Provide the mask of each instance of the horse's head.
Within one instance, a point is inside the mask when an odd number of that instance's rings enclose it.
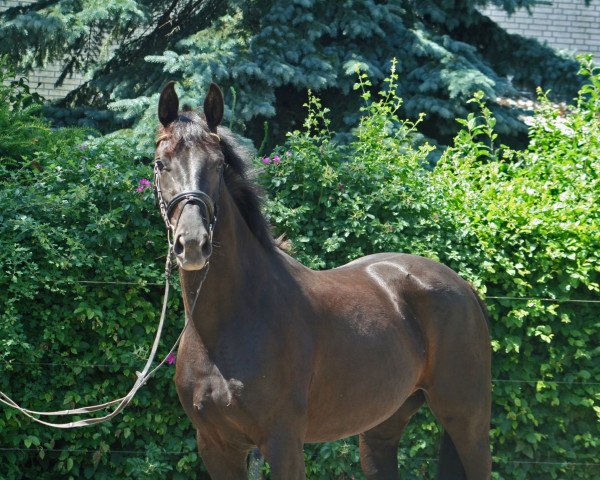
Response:
[[[155,156],[155,183],[162,214],[172,236],[173,248],[179,267],[189,271],[202,269],[206,264],[212,252],[212,230],[216,217],[216,206],[219,198],[224,166],[224,159],[216,129],[223,117],[224,105],[223,96],[220,90],[215,84],[211,85],[204,101],[204,115],[190,110],[179,111],[179,102],[174,86],[174,82],[169,82],[160,95],[158,114],[161,125],[158,138]]]

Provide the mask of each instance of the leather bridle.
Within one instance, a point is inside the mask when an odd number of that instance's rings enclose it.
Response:
[[[218,206],[215,200],[208,194],[201,190],[194,190],[186,191],[176,194],[169,202],[165,202],[162,192],[160,181],[160,176],[161,172],[157,162],[155,162],[154,169],[154,182],[153,184],[155,197],[168,233],[169,252],[172,256],[174,252],[174,244],[173,237],[184,209],[189,204],[196,204],[202,206],[206,215],[204,219],[207,223],[210,243],[212,244],[213,231],[217,220]],[[219,181],[215,197],[218,201],[223,180],[223,175],[224,165],[219,166]],[[173,224],[171,219],[176,207],[181,204],[176,220]]]

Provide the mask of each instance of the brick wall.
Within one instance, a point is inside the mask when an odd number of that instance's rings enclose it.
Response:
[[[62,70],[58,64],[49,64],[43,69],[36,69],[28,75],[30,87],[39,94],[48,99],[56,99],[63,98],[69,92],[83,83],[84,77],[80,75],[74,75],[70,78],[66,77],[61,86],[57,87],[54,86],[55,80],[59,77]],[[24,5],[34,3],[34,0],[0,0],[0,11],[4,10],[11,7]]]
[[[552,47],[579,53],[592,53],[597,61],[600,60],[600,4],[599,0],[593,0],[587,8],[582,0],[553,0],[551,5],[539,5],[533,8],[531,16],[526,10],[519,10],[511,16],[496,8],[488,8],[482,11],[509,32],[529,37],[533,37],[545,42]]]
[[[541,5],[534,8],[530,16],[526,10],[519,11],[511,16],[495,8],[489,8],[482,11],[510,32],[537,38],[548,43],[551,47],[582,53],[594,53],[596,60],[600,59],[600,1],[593,0],[589,7],[585,7],[583,0],[553,0],[552,5]],[[34,71],[30,76],[30,83],[35,90],[48,99],[62,98],[71,90],[82,83],[84,77],[76,76],[66,79],[61,87],[54,87],[54,83],[60,72],[59,65],[48,65],[45,69]],[[0,0],[0,10],[14,6],[30,3],[34,0]]]
[[[36,69],[28,75],[30,88],[47,99],[57,99],[65,97],[67,93],[74,89],[83,83],[84,77],[76,74],[71,77],[66,77],[60,86],[55,87],[54,84],[62,71],[58,64],[51,64],[43,69]]]

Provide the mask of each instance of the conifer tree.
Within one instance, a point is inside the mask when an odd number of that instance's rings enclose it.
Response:
[[[307,89],[313,89],[326,103],[335,104],[339,124],[352,122],[358,96],[351,95],[357,68],[369,74],[375,91],[388,72],[392,58],[398,58],[399,93],[404,99],[404,113],[412,118],[425,111],[424,134],[446,142],[457,126],[454,118],[466,115],[466,100],[481,89],[491,101],[500,132],[514,139],[526,131],[516,111],[493,103],[498,96],[517,96],[541,86],[557,97],[571,99],[579,86],[576,62],[533,40],[509,34],[477,9],[493,4],[509,12],[547,2],[536,0],[349,0],[334,2],[323,0],[171,0],[112,0],[105,2],[58,0],[41,0],[29,6],[11,8],[2,13],[0,49],[24,70],[49,61],[60,61],[64,68],[59,82],[74,71],[91,72],[91,80],[69,94],[60,105],[77,108],[90,119],[103,118],[101,112],[112,106],[112,117],[135,121],[155,110],[157,92],[168,79],[180,80],[183,93],[191,103],[200,98],[211,80],[220,84],[227,94],[230,121],[245,127],[245,134],[259,142],[263,135],[263,121],[268,120],[272,142],[300,122]]]

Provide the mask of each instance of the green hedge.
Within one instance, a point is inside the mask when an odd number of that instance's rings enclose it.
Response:
[[[140,185],[141,178],[151,178],[151,167],[140,162],[125,135],[92,139],[80,130],[52,130],[44,121],[5,99],[14,89],[0,89],[0,120],[9,127],[16,117],[23,128],[13,132],[12,143],[24,146],[3,151],[0,164],[0,389],[31,410],[55,410],[103,402],[122,396],[131,388],[149,353],[159,317],[166,246],[164,226],[154,206],[151,188]],[[146,479],[190,478],[198,465],[194,434],[179,404],[172,380],[174,367],[166,367],[142,389],[122,415],[107,424],[69,431],[42,427],[10,409],[0,409],[0,478],[7,480],[29,478],[112,479],[122,477]],[[172,296],[162,354],[169,350],[183,324],[178,291]],[[42,143],[43,149],[30,147]]]
[[[581,70],[590,80],[565,118],[540,94],[540,108],[530,131],[530,148],[520,153],[496,143],[495,121],[478,94],[472,101],[480,113],[459,121],[464,127],[432,171],[429,167],[428,145],[417,146],[416,125],[396,117],[400,100],[395,97],[395,73],[388,79],[388,89],[372,101],[367,77],[361,76],[357,86],[366,101],[361,122],[350,145],[338,145],[317,98],[309,100],[305,131],[290,133],[287,145],[257,162],[265,172],[260,177],[269,195],[268,212],[277,233],[286,233],[295,245],[295,256],[314,268],[334,267],[362,255],[383,251],[403,251],[431,257],[452,267],[475,285],[490,306],[493,352],[493,414],[492,435],[495,478],[512,479],[561,478],[592,478],[600,460],[597,436],[599,367],[598,355],[600,240],[600,72],[587,63]],[[399,452],[404,478],[430,478],[435,470],[436,444],[439,429],[425,410],[409,425]],[[329,478],[358,471],[356,440],[311,448],[308,454],[311,478]]]
[[[390,250],[421,254],[443,261],[472,282],[487,300],[492,316],[494,399],[492,433],[496,478],[592,478],[599,462],[597,438],[599,368],[593,360],[598,348],[598,304],[564,302],[568,299],[597,300],[600,242],[598,173],[600,169],[600,76],[589,64],[584,72],[591,80],[565,119],[543,99],[527,152],[515,152],[495,143],[493,119],[478,97],[473,100],[480,113],[463,120],[464,128],[433,170],[429,165],[432,148],[419,143],[415,125],[396,116],[400,100],[394,94],[394,73],[389,80],[389,90],[371,100],[366,77],[360,75],[357,87],[366,101],[362,119],[350,143],[338,144],[317,99],[310,99],[305,131],[291,133],[286,145],[257,161],[259,179],[270,197],[265,208],[277,233],[286,233],[294,244],[294,255],[314,268],[331,267],[371,252]],[[135,372],[144,362],[158,321],[165,246],[163,226],[149,190],[139,181],[151,176],[151,167],[139,161],[126,133],[94,139],[84,132],[69,130],[52,131],[43,121],[20,108],[11,88],[1,87],[0,122],[9,128],[17,114],[23,127],[13,139],[24,148],[0,150],[0,388],[30,408],[44,410],[101,402],[124,394],[135,380]],[[170,367],[163,370],[142,390],[124,414],[105,425],[64,432],[43,427],[6,408],[0,409],[0,477],[5,478],[195,478],[198,464],[193,431],[177,400]],[[435,472],[439,429],[424,407],[407,429],[399,452],[404,478],[431,478]],[[355,439],[306,447],[308,479],[361,478]],[[169,348],[183,322],[178,292],[173,295],[163,353]]]

